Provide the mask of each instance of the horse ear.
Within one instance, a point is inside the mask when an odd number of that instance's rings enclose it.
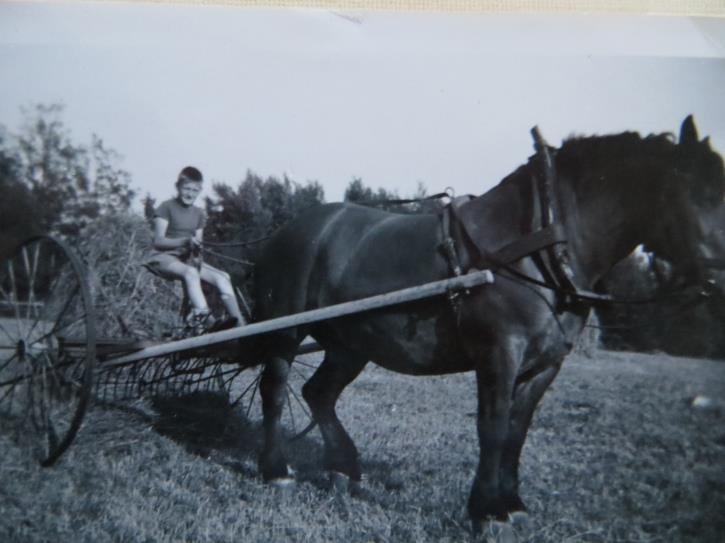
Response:
[[[680,131],[679,144],[684,146],[691,145],[698,143],[698,136],[697,129],[694,122],[693,116],[689,114],[682,123]]]

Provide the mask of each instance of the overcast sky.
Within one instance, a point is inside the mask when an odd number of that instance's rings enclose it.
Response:
[[[420,180],[433,193],[451,185],[458,193],[483,193],[533,153],[529,129],[537,123],[546,139],[555,146],[571,134],[611,133],[631,129],[645,133],[677,130],[683,117],[692,112],[703,135],[708,134],[721,154],[725,151],[725,20],[633,16],[505,16],[429,13],[338,13],[310,10],[257,10],[231,7],[174,5],[4,3],[0,5],[0,123],[13,132],[20,127],[20,107],[61,101],[66,107],[65,120],[76,142],[88,143],[95,132],[123,156],[122,166],[132,173],[134,187],[159,199],[171,196],[176,173],[188,163],[200,167],[207,179],[236,184],[249,169],[263,176],[286,174],[296,181],[317,180],[324,186],[328,201],[339,200],[353,175],[362,177],[365,184],[411,194]]]

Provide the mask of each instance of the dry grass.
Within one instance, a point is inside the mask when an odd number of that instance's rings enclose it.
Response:
[[[324,473],[320,470],[321,440],[316,432],[291,447],[291,455],[300,483],[284,492],[262,485],[255,463],[261,437],[255,407],[245,419],[245,405],[232,409],[223,398],[208,395],[93,408],[75,444],[54,469],[43,469],[31,462],[0,418],[0,541],[206,541],[210,542],[329,541],[471,541],[464,509],[477,455],[473,413],[475,409],[473,375],[413,379],[370,367],[343,395],[339,413],[360,448],[366,479],[353,495],[331,491]],[[592,359],[572,355],[539,409],[523,455],[523,494],[532,515],[532,529],[519,540],[537,542],[664,541],[721,541],[725,530],[725,436],[723,405],[701,411],[691,406],[692,397],[703,394],[721,402],[725,396],[725,365],[717,362],[599,351]]]

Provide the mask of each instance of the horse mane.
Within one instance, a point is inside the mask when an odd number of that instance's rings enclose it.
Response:
[[[610,166],[633,157],[641,157],[649,161],[654,167],[671,171],[675,175],[657,178],[661,181],[680,179],[684,176],[689,178],[681,182],[689,182],[689,189],[694,200],[701,204],[716,205],[722,202],[725,195],[725,174],[723,168],[723,161],[719,154],[711,149],[707,140],[688,146],[678,145],[673,133],[650,134],[644,137],[636,132],[629,131],[618,134],[598,136],[574,136],[567,138],[556,152],[556,167],[558,171],[566,171],[571,177],[573,182],[583,182],[591,176],[583,175],[593,170]],[[536,163],[537,157],[533,155],[523,168],[538,167]],[[521,168],[508,177],[521,175]]]
[[[682,182],[688,182],[691,195],[698,204],[715,205],[722,203],[725,196],[725,173],[722,157],[710,147],[707,139],[688,146],[679,145],[673,133],[650,134],[644,137],[637,132],[629,131],[612,135],[571,136],[565,140],[560,148],[550,148],[555,154],[556,171],[567,173],[573,183],[592,182],[586,172],[606,167],[633,157],[646,157],[655,168],[672,171],[672,176],[657,176],[659,181],[682,179]],[[532,155],[527,162],[505,177],[499,184],[500,187],[512,183],[528,183],[533,172],[541,171],[537,155]],[[608,182],[616,181],[610,178]]]
[[[566,139],[557,153],[557,166],[578,169],[584,165],[588,168],[597,166],[603,163],[608,164],[615,160],[635,155],[646,155],[657,160],[676,160],[678,153],[678,148],[672,133],[651,134],[643,138],[639,133],[627,131],[616,135],[592,136],[574,136]]]

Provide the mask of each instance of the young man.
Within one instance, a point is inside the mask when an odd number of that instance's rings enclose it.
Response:
[[[196,168],[189,166],[181,170],[176,183],[177,196],[160,204],[154,213],[153,226],[153,247],[155,251],[146,265],[151,271],[167,279],[182,279],[192,308],[189,318],[189,324],[194,327],[204,329],[212,325],[209,308],[201,287],[202,280],[216,287],[220,294],[221,299],[231,319],[222,326],[214,326],[219,329],[245,324],[228,274],[206,263],[200,263],[198,257],[201,247],[206,217],[204,210],[194,204],[202,188],[203,178],[201,172]]]

